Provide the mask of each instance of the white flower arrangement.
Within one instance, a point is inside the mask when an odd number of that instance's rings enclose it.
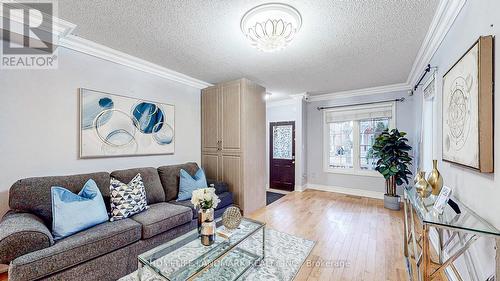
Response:
[[[195,207],[196,208],[207,209],[216,208],[219,203],[220,203],[220,199],[218,197],[215,193],[215,188],[204,188],[202,189],[198,189],[192,192],[192,195],[191,202]]]

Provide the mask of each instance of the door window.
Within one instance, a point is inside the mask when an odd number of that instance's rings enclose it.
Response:
[[[292,147],[292,136],[293,130],[292,125],[282,125],[278,126],[273,126],[273,159],[286,159],[291,160],[293,156]]]

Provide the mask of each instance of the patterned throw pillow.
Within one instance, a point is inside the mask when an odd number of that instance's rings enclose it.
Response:
[[[110,185],[111,216],[110,221],[114,221],[126,218],[150,208],[147,206],[146,195],[144,185],[140,174],[137,174],[127,185],[114,178],[111,178]]]

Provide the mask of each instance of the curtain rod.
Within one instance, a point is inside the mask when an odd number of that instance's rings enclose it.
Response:
[[[430,66],[432,65],[428,64],[422,75],[416,84],[414,85],[413,90],[414,91],[416,91],[421,84],[421,83],[424,79],[427,74],[433,70],[435,71],[438,68],[436,67],[432,67]]]
[[[350,106],[361,105],[365,105],[382,103],[395,101],[396,102],[404,102],[406,98],[402,97],[397,99],[388,100],[373,102],[367,102],[363,103],[351,104],[335,106],[317,107],[317,109],[318,111],[326,109],[338,108]]]

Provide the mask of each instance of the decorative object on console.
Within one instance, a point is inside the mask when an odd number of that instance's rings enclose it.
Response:
[[[101,223],[106,222],[108,218],[106,207],[101,193],[94,180],[89,179],[77,195],[65,188],[56,186],[51,187],[52,213],[52,232],[54,240],[58,240]]]
[[[110,187],[111,217],[110,221],[114,221],[126,218],[150,208],[147,205],[145,188],[140,174],[137,174],[127,185],[114,178],[111,178],[110,183]]]
[[[238,228],[240,224],[242,219],[242,215],[240,210],[239,208],[235,206],[231,206],[225,210],[222,216],[222,221],[224,226],[228,229],[234,229]]]
[[[380,135],[376,137],[375,142],[372,147],[374,152],[374,157],[378,159],[375,169],[384,176],[386,183],[386,194],[384,194],[384,207],[394,210],[400,210],[399,197],[396,192],[397,185],[408,184],[409,182],[409,177],[412,173],[409,169],[412,159],[408,152],[413,148],[407,144],[408,140],[405,133],[395,129],[390,130],[386,128]]]
[[[418,194],[421,198],[425,198],[429,197],[432,191],[432,187],[427,181],[425,178],[425,171],[419,171],[420,176],[419,174],[418,180],[415,184],[415,187]]]
[[[189,173],[182,169],[180,169],[179,177],[179,190],[178,197],[176,201],[182,201],[191,199],[192,194],[195,190],[203,188],[207,188],[208,184],[206,179],[205,174],[202,168],[199,168],[193,177]]]
[[[479,37],[479,39],[451,68],[443,77],[443,111],[442,119],[443,137],[442,142],[443,160],[472,168],[485,173],[493,173],[493,148],[493,36]]]
[[[439,195],[443,186],[443,179],[440,173],[437,168],[437,160],[433,160],[433,169],[429,175],[427,182],[431,185],[432,189],[432,194],[435,195]]]
[[[80,158],[144,155],[173,154],[175,145],[174,130],[175,109],[173,105],[125,97],[81,88],[80,93]]]
[[[204,188],[202,189],[198,189],[193,191],[191,201],[195,208],[198,208],[198,231],[201,236],[201,243],[207,247],[215,242],[216,226],[214,219],[214,210],[220,202],[220,200],[216,194],[214,188]]]
[[[448,186],[443,186],[439,195],[433,206],[434,209],[440,214],[442,213],[451,196],[452,191],[451,188],[447,187]]]
[[[420,170],[418,170],[415,177],[414,178],[414,184],[415,184],[420,180],[422,173],[421,175]]]

